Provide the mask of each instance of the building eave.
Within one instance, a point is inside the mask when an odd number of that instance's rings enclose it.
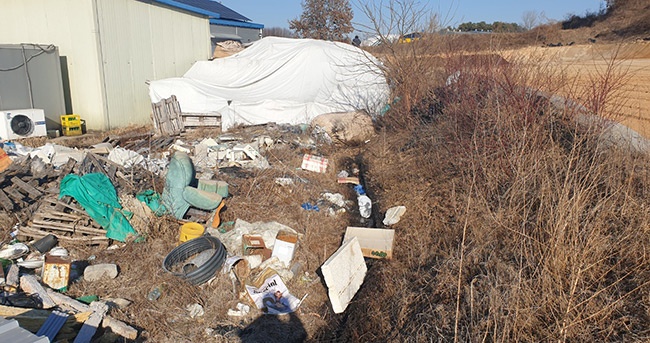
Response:
[[[210,24],[213,25],[217,25],[228,26],[245,28],[258,29],[263,29],[265,25],[256,23],[231,20],[221,19],[214,19],[210,18]]]

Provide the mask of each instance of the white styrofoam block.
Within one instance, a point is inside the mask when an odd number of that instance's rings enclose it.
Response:
[[[345,243],[320,267],[326,284],[328,288],[329,298],[335,313],[342,313],[346,308],[363,283],[367,268],[358,239],[355,237]]]

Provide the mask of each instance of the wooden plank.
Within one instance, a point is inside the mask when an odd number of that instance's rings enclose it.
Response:
[[[35,218],[46,219],[48,218],[53,219],[62,220],[75,221],[80,220],[84,218],[84,216],[70,213],[62,212],[58,211],[48,210],[49,211],[42,212],[35,214]],[[39,208],[39,211],[41,211],[41,208]]]
[[[104,235],[107,231],[100,229],[90,228],[78,225],[73,223],[69,224],[60,222],[44,221],[39,220],[37,221],[32,221],[32,227],[37,228],[55,230],[63,231],[72,233],[76,232],[81,234],[100,235]]]
[[[105,316],[102,322],[102,327],[111,329],[115,333],[132,340],[136,339],[138,331],[134,328],[120,321],[109,316]],[[92,310],[91,307],[67,296],[50,289],[47,290],[49,296],[57,303],[57,305],[71,308],[79,312],[88,312]]]
[[[2,190],[13,199],[15,204],[21,207],[23,207],[27,205],[27,203],[23,200],[25,196],[19,192],[13,186],[9,187],[6,187]]]
[[[69,197],[65,197],[59,200],[55,197],[51,198],[52,197],[48,197],[40,200],[41,203],[48,203],[52,205],[57,209],[62,210],[68,209],[81,214],[84,216],[87,216],[86,211],[81,208],[72,203],[73,198]]]
[[[185,127],[212,127],[221,128],[221,116],[217,114],[191,113],[183,113],[181,116]]]
[[[77,163],[75,159],[69,158],[67,162],[61,169],[60,174],[62,177],[68,174],[70,174]]]
[[[33,221],[31,226],[35,228],[55,230],[73,233],[85,234],[94,235],[105,235],[106,231],[101,229],[90,228],[74,224],[68,224],[59,222],[37,221]]]
[[[107,174],[104,166],[98,161],[97,156],[97,155],[92,153],[88,153],[87,156],[87,157],[91,164],[96,170],[96,172],[98,172],[102,173],[106,175]]]
[[[43,286],[40,284],[34,275],[27,274],[20,277],[20,286],[22,290],[29,294],[37,294],[42,302],[42,306],[45,310],[56,306],[57,305],[50,297]]]
[[[56,236],[58,240],[63,241],[70,243],[79,243],[94,244],[107,245],[109,238],[105,236],[83,236],[71,237],[64,235],[51,232],[44,231],[37,228],[26,226],[22,226],[20,229],[20,234],[30,237],[37,238],[41,238],[47,236],[48,234],[52,234]]]
[[[113,332],[118,334],[130,340],[135,340],[138,335],[138,330],[120,321],[109,316],[106,316],[102,322],[101,326],[104,328],[110,328]]]
[[[169,98],[163,99],[156,103],[152,103],[152,114],[154,122],[154,127],[159,135],[177,135],[185,130],[184,129],[180,116],[181,112],[180,105],[174,95]]]
[[[89,343],[95,334],[97,329],[99,326],[108,310],[108,306],[104,303],[95,301],[90,304],[90,308],[94,311],[93,312],[83,325],[73,343]]]
[[[0,191],[0,204],[6,210],[10,212],[13,211],[14,205],[10,198],[7,195],[1,188]]]

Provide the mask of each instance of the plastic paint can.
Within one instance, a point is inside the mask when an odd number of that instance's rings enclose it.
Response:
[[[189,240],[200,237],[204,234],[205,228],[201,224],[194,222],[189,222],[184,224],[180,228],[180,232],[179,241],[182,243]]]

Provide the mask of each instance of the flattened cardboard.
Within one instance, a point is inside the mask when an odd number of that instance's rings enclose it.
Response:
[[[394,236],[394,230],[390,229],[364,228],[360,227],[348,227],[343,240],[343,244],[351,240],[352,238],[357,237],[364,257],[379,259],[391,259],[392,255]]]

